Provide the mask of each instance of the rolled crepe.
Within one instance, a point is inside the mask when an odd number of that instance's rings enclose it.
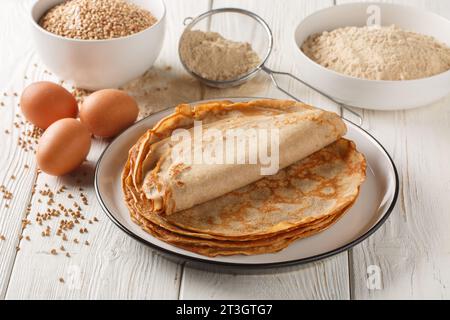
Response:
[[[186,161],[186,154],[177,154],[174,150],[190,150],[193,154],[199,141],[203,150],[216,150],[218,145],[226,146],[235,137],[226,135],[230,129],[242,129],[241,133],[251,129],[279,137],[276,144],[279,148],[266,148],[268,153],[276,163],[277,169],[283,169],[307,157],[338,140],[346,133],[346,126],[337,114],[314,108],[301,103],[291,101],[269,100],[257,100],[244,103],[235,103],[223,101],[204,104],[195,106],[183,105],[178,106],[173,114],[163,119],[152,129],[147,132],[130,151],[127,164],[131,169],[123,179],[125,185],[133,185],[134,197],[146,202],[147,214],[155,213],[168,215],[185,210],[219,197],[264,178],[264,171],[268,172],[268,164],[260,160],[261,148],[244,148],[244,164],[240,163],[213,164],[201,162]],[[223,140],[202,137],[194,143],[189,144],[186,140],[173,140],[176,129],[185,129],[195,137],[195,121],[201,121],[204,130],[214,129],[216,133],[222,133]],[[250,159],[257,159],[258,161],[250,163]],[[278,150],[278,162],[275,155]],[[277,174],[276,170],[270,174]]]

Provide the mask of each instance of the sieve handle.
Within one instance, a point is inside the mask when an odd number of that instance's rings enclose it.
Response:
[[[358,113],[354,111],[347,106],[340,103],[333,98],[314,87],[297,77],[290,73],[284,72],[275,71],[270,69],[264,65],[260,69],[268,74],[276,88],[295,100],[303,103],[303,101],[295,96],[279,85],[278,80],[277,82],[276,76],[286,76],[291,78],[297,81],[320,94],[335,103],[340,107],[340,114],[343,119],[344,117],[344,111],[348,112],[358,119],[358,126],[362,127],[363,123],[363,117]]]

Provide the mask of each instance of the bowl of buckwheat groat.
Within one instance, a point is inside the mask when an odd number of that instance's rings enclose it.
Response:
[[[31,7],[32,32],[38,54],[48,69],[64,80],[71,80],[79,88],[94,90],[118,87],[139,76],[151,67],[158,56],[163,44],[165,23],[165,6],[163,0],[65,0],[39,0]]]

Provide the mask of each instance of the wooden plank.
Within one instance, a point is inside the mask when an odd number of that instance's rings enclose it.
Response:
[[[180,276],[182,267],[161,257],[145,246],[128,237],[109,221],[96,201],[92,183],[95,161],[109,141],[95,140],[86,164],[72,175],[60,178],[53,178],[41,173],[37,180],[37,191],[31,202],[29,218],[32,223],[24,231],[23,236],[30,237],[30,242],[24,238],[20,244],[21,249],[18,253],[6,295],[8,299],[177,299],[179,290]],[[141,108],[141,116],[166,108],[176,103],[196,100],[200,98],[200,87],[195,81],[189,80],[178,62],[177,43],[183,27],[182,22],[185,15],[194,15],[207,9],[208,1],[166,1],[167,9],[167,30],[164,48],[154,68],[139,80],[129,84],[124,88],[137,98]],[[55,234],[62,219],[74,221],[73,217],[58,216],[44,222],[41,227],[36,221],[37,213],[44,214],[48,208],[60,209],[58,204],[77,212],[74,201],[80,205],[84,220],[80,217],[72,230],[65,231],[68,239],[65,241]],[[39,64],[36,72],[32,74],[33,65],[28,64],[29,81],[41,79],[44,68]],[[22,164],[20,157],[12,156],[6,160],[16,168]],[[46,203],[51,197],[45,195],[49,191],[53,192],[54,205]],[[43,237],[41,233],[46,231],[46,226],[50,227],[50,236]],[[21,192],[26,189],[19,185],[16,189]],[[52,75],[46,74],[49,79],[57,80]],[[63,192],[58,192],[62,186],[67,186]],[[80,232],[82,228],[87,228],[88,232]],[[10,9],[17,10],[21,7],[15,6]],[[22,38],[30,38],[25,32]],[[84,204],[82,192],[88,204]],[[11,153],[18,148],[11,148]],[[23,191],[24,197],[29,193]],[[70,258],[65,255],[68,251]],[[95,216],[99,221],[94,221]]]
[[[8,210],[4,206],[7,201],[0,201],[0,234],[6,235],[6,241],[0,241],[0,298],[63,298],[177,298],[179,289],[181,298],[321,298],[345,299],[349,298],[346,261],[346,254],[308,266],[288,269],[279,274],[261,275],[220,274],[186,268],[180,289],[180,267],[156,256],[152,252],[121,234],[100,212],[91,189],[84,187],[90,205],[86,217],[99,216],[100,223],[86,226],[90,232],[79,236],[92,242],[90,246],[70,244],[66,246],[73,258],[66,258],[61,252],[55,257],[48,252],[61,244],[55,239],[40,238],[40,227],[34,224],[28,227],[23,235],[30,236],[31,241],[22,240],[11,282],[9,277],[16,256],[15,249],[21,230],[21,220],[26,213],[26,206],[34,179],[35,167],[31,153],[16,147],[17,140],[29,127],[13,128],[17,99],[12,93],[19,90],[31,81],[39,79],[53,79],[42,66],[32,67],[36,59],[27,40],[25,23],[18,25],[15,21],[23,21],[29,1],[2,0],[0,43],[2,48],[0,55],[4,72],[0,76],[0,93],[9,92],[7,97],[0,96],[0,101],[6,105],[0,108],[0,146],[3,151],[0,155],[0,183],[14,194]],[[449,298],[449,237],[447,232],[450,222],[447,213],[450,202],[446,196],[450,190],[449,153],[445,137],[450,137],[448,125],[450,100],[447,99],[431,107],[405,112],[365,112],[366,124],[374,135],[382,141],[393,155],[403,177],[401,199],[398,207],[385,227],[373,237],[355,249],[350,256],[353,288],[351,294],[353,298]],[[155,69],[145,77],[143,89],[135,83],[127,87],[138,99],[145,113],[164,108],[167,104],[194,100],[205,97],[260,95],[282,97],[262,75],[242,87],[228,90],[206,90],[202,96],[196,82],[190,80],[180,69],[177,56],[176,39],[181,32],[183,16],[199,14],[207,9],[207,2],[185,1],[181,3],[167,0],[169,12],[169,27],[165,46]],[[217,6],[233,5],[252,9],[265,17],[274,30],[276,48],[268,65],[297,73],[302,71],[284,58],[295,25],[305,15],[334,1],[320,1],[284,2],[272,6],[267,0],[257,2],[216,2]],[[450,3],[444,0],[398,1],[418,5],[450,18]],[[372,265],[381,267],[383,290],[368,290],[366,284],[366,268]],[[72,184],[75,176],[57,180],[40,175],[37,189],[45,189],[46,182],[53,191],[63,184]],[[288,83],[291,89],[315,105],[328,104],[316,94]],[[47,206],[39,203],[38,196],[33,198],[30,219]],[[95,144],[89,159],[92,164],[106,143],[100,141]],[[79,196],[76,187],[55,198],[71,205],[66,198],[70,191]],[[92,167],[86,166],[88,174],[80,184],[89,183]],[[59,277],[66,279],[64,284],[58,282]],[[4,135],[4,130],[9,130],[12,135]],[[25,164],[29,165],[29,172],[23,168]]]
[[[353,286],[352,297],[356,299],[397,299],[401,298],[412,299],[448,299],[450,295],[450,255],[450,241],[449,235],[450,217],[448,213],[450,202],[448,195],[450,188],[450,169],[447,164],[450,154],[448,146],[450,111],[450,97],[434,105],[410,111],[388,112],[366,112],[365,120],[369,123],[370,130],[385,146],[392,155],[401,175],[401,191],[399,203],[386,225],[377,233],[354,250],[351,257],[352,282]],[[450,19],[450,2],[445,0],[427,1],[394,1],[434,11]],[[377,290],[376,286],[369,289],[367,285],[368,276],[367,271],[370,266],[380,267],[381,290]],[[337,1],[341,3],[351,1]],[[372,274],[371,279],[377,277]]]
[[[348,254],[344,253],[330,259],[301,267],[277,270],[273,273],[263,275],[227,274],[213,271],[209,272],[185,267],[180,293],[180,298],[185,299],[329,299],[349,299],[349,289],[347,259]],[[289,57],[292,57],[293,34],[295,26],[300,22],[302,18],[318,9],[332,5],[334,1],[248,1],[214,0],[214,8],[223,7],[238,7],[250,10],[257,13],[267,21],[273,31],[275,43],[273,53],[268,63],[270,67],[298,74],[298,68]],[[236,88],[221,90],[205,88],[205,99],[224,97],[253,96],[287,98],[275,89],[266,76],[261,74],[248,83]],[[313,104],[334,108],[329,103],[318,95],[303,87],[295,85],[291,82],[287,82],[289,89]]]
[[[0,19],[2,26],[0,35],[2,71],[0,75],[0,147],[1,151],[0,156],[0,212],[0,235],[6,239],[0,241],[0,299],[4,298],[8,287],[9,279],[16,255],[16,246],[18,245],[22,227],[21,220],[26,216],[26,208],[29,201],[32,186],[36,178],[33,151],[18,146],[19,139],[28,140],[27,132],[32,129],[30,125],[24,123],[24,119],[17,116],[20,114],[18,93],[27,81],[24,77],[24,64],[30,63],[32,55],[29,53],[31,44],[24,42],[20,36],[27,28],[25,24],[16,25],[16,21],[25,20],[25,12],[30,1],[24,1],[13,3],[13,1],[5,1],[0,12]],[[15,51],[18,46],[24,46],[24,51]],[[9,192],[13,198],[7,200]]]
[[[235,299],[255,299],[260,300],[271,299],[280,300],[297,299],[301,300],[324,299],[340,300],[349,299],[348,271],[345,253],[332,258],[308,265],[295,267],[271,270],[265,274],[253,274],[234,272],[223,272],[216,270],[206,271],[185,266],[180,291],[180,299],[208,300]]]
[[[32,0],[23,0],[19,1],[11,0],[3,0],[1,3],[1,9],[0,14],[2,29],[1,27],[0,40],[1,45],[0,55],[2,63],[2,71],[0,74],[0,88],[4,89],[7,88],[17,80],[14,76],[23,74],[24,61],[29,60],[33,45],[32,41],[27,41],[19,35],[25,34],[29,28],[27,15],[29,8],[34,1]],[[18,23],[19,21],[23,21],[23,23]]]

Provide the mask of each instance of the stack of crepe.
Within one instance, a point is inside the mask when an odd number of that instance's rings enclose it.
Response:
[[[364,157],[357,151],[354,143],[343,138],[347,129],[339,115],[291,101],[269,100],[258,100],[242,103],[235,103],[228,101],[211,102],[195,106],[179,105],[173,114],[163,119],[153,128],[147,131],[131,149],[122,176],[122,184],[125,200],[133,220],[154,237],[183,249],[207,256],[252,255],[278,252],[297,240],[314,235],[328,228],[344,215],[357,199],[361,184],[365,181],[366,163]],[[279,172],[270,176],[261,176],[262,164],[218,164],[184,163],[185,158],[175,158],[173,151],[177,144],[171,137],[176,129],[194,130],[195,121],[201,121],[204,128],[213,128],[222,131],[232,128],[277,128],[279,133]],[[209,140],[201,142],[214,143]]]

